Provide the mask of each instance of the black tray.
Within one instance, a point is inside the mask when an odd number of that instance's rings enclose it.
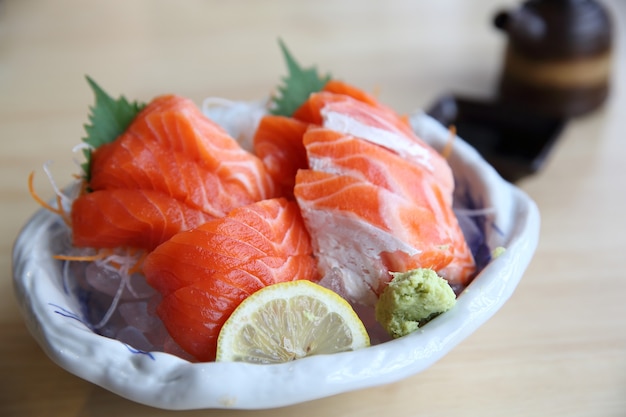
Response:
[[[514,182],[540,171],[566,123],[564,119],[540,114],[515,104],[490,100],[482,100],[449,95],[438,99],[426,113],[446,126],[454,125],[459,136],[470,144],[508,181]]]

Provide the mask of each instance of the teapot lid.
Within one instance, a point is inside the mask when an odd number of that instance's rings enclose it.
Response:
[[[498,13],[494,19],[494,25],[508,34],[511,46],[526,55],[538,58],[571,58],[579,56],[586,56],[608,51],[611,47],[612,29],[610,16],[604,7],[595,0],[526,0],[517,10]]]

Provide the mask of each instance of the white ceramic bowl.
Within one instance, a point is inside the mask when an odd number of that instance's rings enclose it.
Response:
[[[532,257],[537,244],[539,232],[539,213],[533,201],[516,187],[506,182],[465,142],[456,139],[453,153],[449,160],[457,179],[459,196],[468,197],[479,206],[493,211],[485,217],[485,231],[489,248],[505,246],[506,252],[489,263],[461,295],[453,309],[430,322],[419,331],[404,337],[353,352],[311,357],[279,365],[259,365],[240,363],[192,363],[169,354],[157,352],[138,352],[122,342],[97,335],[84,325],[76,314],[80,309],[78,299],[63,287],[61,263],[52,259],[56,242],[67,233],[58,217],[45,210],[39,211],[26,225],[17,239],[14,249],[14,289],[27,325],[37,341],[52,360],[70,372],[130,400],[165,409],[233,408],[242,409],[261,409],[288,405],[364,388],[390,383],[420,372],[437,361],[493,315],[512,294]],[[449,137],[448,130],[420,111],[410,117],[417,134],[440,149]]]

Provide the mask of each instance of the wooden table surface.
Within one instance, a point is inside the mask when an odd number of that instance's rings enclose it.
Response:
[[[27,175],[37,169],[36,187],[44,197],[53,196],[40,167],[50,159],[54,176],[61,184],[78,170],[70,149],[80,141],[92,96],[83,76],[90,75],[110,93],[144,101],[163,93],[178,93],[199,102],[208,95],[247,100],[265,96],[286,72],[276,40],[282,38],[302,64],[314,63],[323,70],[379,95],[380,99],[402,112],[429,106],[440,94],[451,91],[472,95],[489,95],[494,91],[506,38],[490,24],[496,11],[519,3],[505,0],[375,1],[340,0],[292,1],[108,1],[104,2],[0,0],[0,196],[2,211],[0,229],[0,416],[163,416],[175,414],[130,402],[64,371],[49,360],[26,330],[13,295],[10,251],[20,228],[38,208],[27,192]],[[184,416],[419,416],[626,416],[626,36],[626,1],[605,0],[616,22],[616,46],[610,99],[601,110],[569,122],[542,172],[518,183],[537,203],[543,217],[538,251],[516,292],[498,314],[439,362],[422,373],[396,383],[275,410],[245,411],[206,410],[175,413]]]

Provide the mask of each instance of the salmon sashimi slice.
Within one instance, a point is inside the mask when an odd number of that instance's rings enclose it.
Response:
[[[321,92],[312,93],[309,97],[294,113],[292,117],[303,122],[320,126],[324,124],[324,116],[322,111],[330,102],[354,101],[359,102],[368,107],[377,108],[382,112],[387,114],[390,119],[395,117],[395,113],[390,109],[375,102],[373,104],[369,101],[362,102],[359,99],[346,94],[322,90]]]
[[[383,106],[376,106],[358,100],[346,95],[332,93],[324,91],[312,94],[309,98],[294,115],[295,118],[339,132],[351,135],[387,148],[408,160],[422,166],[433,175],[436,181],[440,182],[443,190],[452,194],[454,187],[454,181],[451,169],[445,159],[434,149],[415,134],[408,123],[391,109]]]
[[[277,189],[259,158],[245,150],[219,126],[204,116],[194,103],[187,99],[172,95],[156,97],[135,118],[126,131],[112,142],[99,147],[92,152],[89,189],[96,191],[80,197],[72,207],[72,225],[75,245],[99,248],[121,246],[134,246],[146,249],[152,249],[178,232],[197,226],[212,218],[224,216],[235,208],[273,197]]]
[[[307,158],[306,151],[302,142],[302,138],[310,124],[289,117],[273,115],[267,115],[261,119],[253,139],[253,145],[255,153],[263,162],[269,174],[278,186],[280,195],[289,198],[293,198],[293,188],[295,184],[295,176],[298,169],[307,168]]]
[[[391,150],[407,160],[423,167],[434,176],[446,192],[452,193],[454,186],[454,181],[452,171],[446,160],[433,148],[414,134],[410,126],[394,114],[379,109],[354,100],[332,101],[322,108],[323,126],[336,131],[352,135],[384,147]]]
[[[184,154],[215,174],[226,184],[239,187],[257,201],[275,196],[274,184],[260,159],[240,146],[225,130],[205,116],[191,100],[173,95],[165,95],[153,99],[138,115],[125,132],[143,139],[158,142],[165,150]]]
[[[198,361],[215,361],[217,346],[217,338],[224,323],[237,306],[254,291],[262,288],[261,284],[254,289],[243,290],[235,286],[227,285],[231,280],[224,277],[224,281],[204,281],[182,288],[174,293],[163,298],[157,309],[157,314],[164,324],[170,336],[182,349]]]
[[[277,216],[269,222],[267,210],[276,204],[266,208],[260,203],[235,209],[227,216],[203,224],[191,231],[180,233],[174,236],[149,256],[144,263],[144,271],[149,278],[149,283],[163,294],[167,294],[189,284],[229,269],[258,267],[253,262],[258,259],[264,259],[276,268],[272,257],[294,256],[311,253],[310,240],[299,213],[293,211],[297,206],[289,204],[289,210],[275,211],[272,215]],[[270,202],[274,200],[263,200]]]
[[[151,250],[180,231],[196,227],[213,218],[202,211],[191,208],[166,194],[157,191],[117,189],[92,192],[80,195],[73,203],[71,213],[74,246],[103,248],[132,247]]]
[[[381,111],[388,113],[390,117],[395,117],[396,114],[394,110],[378,101],[374,96],[355,86],[339,80],[329,80],[320,92],[314,93],[296,110],[292,116],[294,118],[312,124],[321,125],[323,121],[321,110],[329,100],[341,100],[345,97],[356,100],[370,106],[378,108]],[[404,125],[408,125],[407,121],[403,121]]]
[[[320,269],[326,280],[339,281],[347,298],[352,302],[373,306],[391,277],[389,273],[423,267],[441,271],[455,259],[455,236],[450,236],[448,225],[442,225],[428,207],[420,206],[385,188],[352,176],[311,170],[300,170],[297,175],[294,192],[309,232]],[[443,277],[452,281],[466,277]]]
[[[145,139],[127,132],[111,143],[103,145],[92,154],[90,188],[94,190],[119,189],[139,189],[160,191],[194,208],[216,217],[224,216],[233,208],[255,202],[260,197],[257,192],[250,194],[237,184],[223,180],[214,172],[182,152],[167,149],[157,142]]]
[[[388,149],[350,135],[323,128],[311,128],[303,138],[303,143],[306,148],[310,169],[318,171],[342,173],[368,181],[396,193],[418,205],[430,207],[447,223],[455,219],[451,209],[452,201],[452,192],[442,190],[440,184],[433,180],[433,176],[422,167],[403,158]]]
[[[201,361],[214,360],[219,332],[223,324],[233,311],[246,297],[264,287],[274,283],[299,279],[315,280],[319,278],[309,235],[306,229],[297,204],[284,198],[274,198],[235,209],[225,217],[212,220],[194,229],[179,233],[158,247],[146,257],[143,267],[147,282],[164,296],[156,311],[173,339],[186,351]]]
[[[452,189],[449,185],[443,186],[427,168],[371,141],[322,127],[308,129],[303,138],[309,162],[310,169],[298,173],[294,192],[310,232],[321,270],[342,282],[351,301],[371,304],[389,279],[389,273],[419,268],[432,268],[456,288],[460,288],[470,280],[475,270],[475,262],[452,207]],[[359,242],[346,243],[352,233]],[[337,242],[342,242],[343,250],[337,251]],[[361,241],[367,241],[365,247]]]
[[[327,82],[323,88],[324,91],[336,94],[340,94],[349,96],[357,100],[374,106],[387,108],[376,98],[374,96],[355,86],[340,80],[332,79]]]

